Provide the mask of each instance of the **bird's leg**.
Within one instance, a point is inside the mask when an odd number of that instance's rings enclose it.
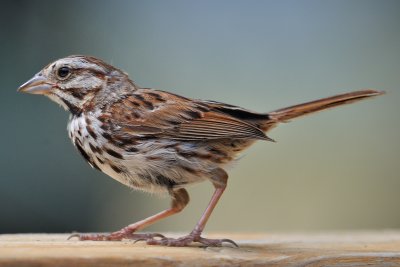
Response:
[[[69,237],[69,239],[75,237],[79,238],[79,240],[106,241],[115,241],[124,239],[139,240],[148,240],[153,239],[156,237],[164,238],[161,234],[144,233],[142,234],[135,232],[144,228],[162,219],[177,213],[181,211],[189,202],[189,196],[186,190],[182,188],[178,189],[169,191],[172,198],[171,207],[165,210],[147,218],[137,222],[129,225],[118,231],[106,234],[74,234]]]
[[[237,245],[234,241],[227,239],[209,239],[201,237],[201,235],[210,216],[212,212],[217,204],[225,189],[227,185],[227,181],[228,177],[227,173],[221,169],[217,169],[211,181],[215,188],[214,193],[206,209],[198,222],[192,231],[187,235],[180,238],[165,238],[157,239],[151,238],[147,240],[147,244],[153,245],[157,245],[176,246],[181,247],[190,245],[193,242],[197,242],[202,244],[206,246],[211,246],[215,247],[222,246],[223,243],[230,243],[237,247]]]

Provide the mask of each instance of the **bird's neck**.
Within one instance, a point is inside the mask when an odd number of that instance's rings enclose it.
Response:
[[[98,92],[96,94],[91,100],[85,103],[85,108],[98,107],[103,107],[112,103],[118,102],[120,100],[125,98],[133,92],[139,88],[127,77],[120,77],[117,79],[111,79],[107,81],[107,86],[105,86]]]

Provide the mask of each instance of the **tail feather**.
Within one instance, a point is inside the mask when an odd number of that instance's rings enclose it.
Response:
[[[292,106],[276,110],[268,113],[270,121],[269,123],[274,122],[285,122],[291,119],[303,116],[312,113],[327,109],[346,104],[349,104],[361,100],[375,96],[381,95],[386,93],[382,91],[378,91],[370,89],[365,89],[363,90],[355,91],[321,99]]]

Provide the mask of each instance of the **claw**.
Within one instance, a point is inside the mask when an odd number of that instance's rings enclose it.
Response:
[[[73,238],[78,237],[79,240],[80,238],[80,234],[76,233],[74,234],[72,234],[66,239],[69,240]]]
[[[221,244],[225,242],[226,243],[230,244],[237,248],[239,248],[239,245],[238,247],[237,243],[230,239],[224,239],[220,240],[221,242]]]
[[[153,235],[152,233],[153,237],[166,238],[164,235],[157,233],[154,234]]]

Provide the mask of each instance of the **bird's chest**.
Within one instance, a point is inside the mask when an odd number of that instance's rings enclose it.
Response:
[[[94,114],[81,114],[83,115],[73,117],[70,121],[68,128],[69,136],[72,142],[84,159],[93,167],[107,174],[113,178],[123,183],[128,183],[124,180],[125,174],[122,167],[124,156],[120,148],[113,145],[109,142],[111,141],[103,136],[110,136],[111,134],[102,129],[102,123],[97,118],[99,114],[92,113]]]
[[[87,162],[93,167],[97,169],[102,170],[101,166],[105,159],[102,152],[103,143],[99,135],[100,133],[99,126],[95,120],[89,116],[81,114],[83,115],[72,117],[68,125],[67,129],[71,140],[74,145]]]
[[[121,143],[118,138],[118,125],[105,125],[97,119],[97,114],[84,114],[71,118],[68,128],[69,135],[74,145],[86,161],[93,167],[101,171],[120,182],[131,187],[143,189],[147,187],[153,187],[151,178],[148,174],[150,169],[158,168],[160,166],[153,166],[153,163],[146,158],[155,153],[158,154],[158,149],[153,146],[149,146],[149,143],[144,144],[135,140],[135,136],[130,137],[129,142]],[[164,164],[158,164],[165,168]]]

